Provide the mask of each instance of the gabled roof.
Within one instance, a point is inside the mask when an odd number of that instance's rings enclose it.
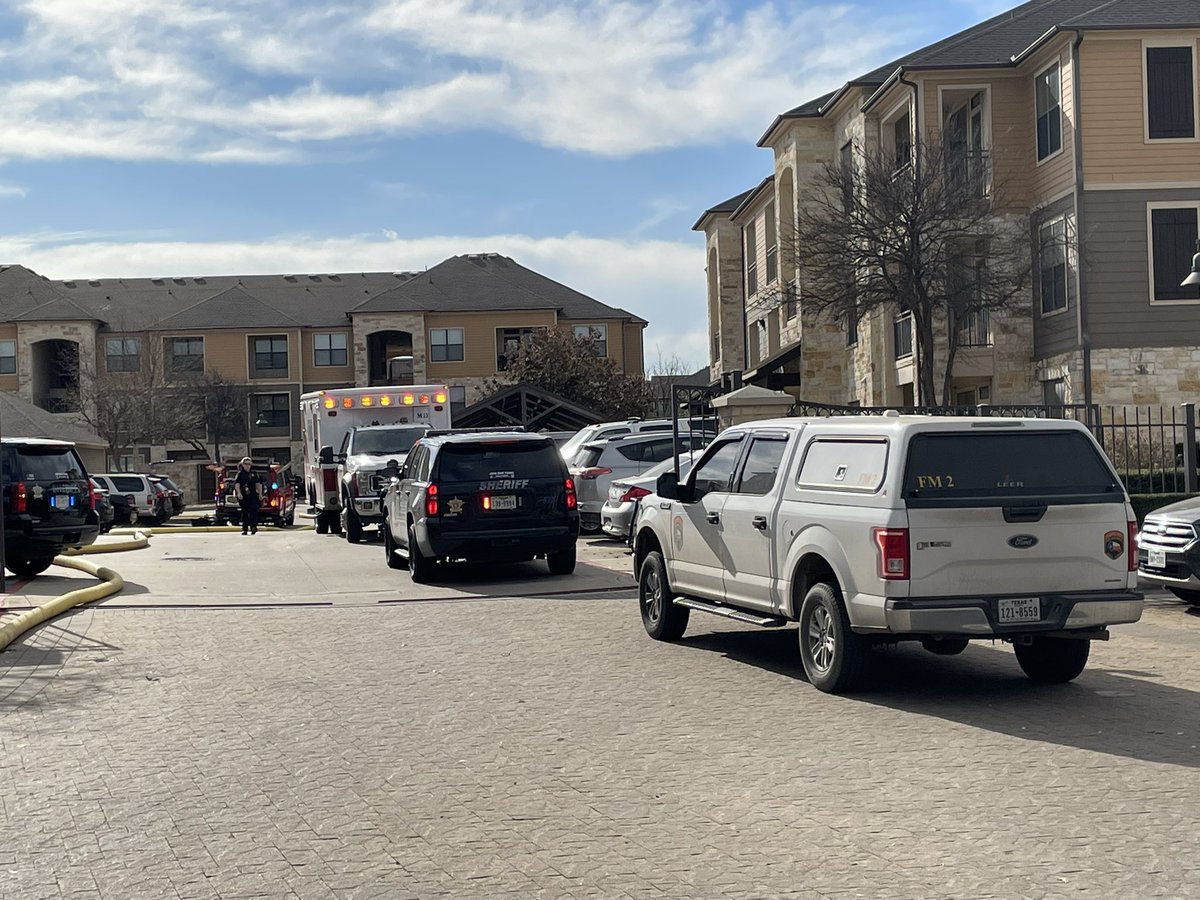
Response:
[[[96,317],[65,297],[60,296],[51,299],[19,315],[13,317],[13,321],[85,321],[94,320]]]
[[[692,230],[703,230],[708,217],[716,215],[727,217],[735,211],[747,197],[749,197],[757,188],[745,191],[706,210],[692,227]]]
[[[46,318],[59,319],[65,318],[87,320],[95,317],[79,308],[64,307],[58,302],[65,299],[65,295],[49,280],[20,265],[0,266],[0,321],[14,321],[24,317],[32,310],[44,307],[50,315]],[[68,311],[70,315],[54,315]]]
[[[1012,68],[1031,50],[1058,33],[1089,29],[1200,27],[1200,4],[1195,0],[1032,0],[971,27],[892,61],[848,82],[837,90],[810,101],[778,116],[758,141],[758,146],[764,146],[783,120],[817,117],[825,113],[854,87],[878,88],[899,70],[936,69]]]
[[[363,301],[350,311],[350,315],[374,312],[399,312],[432,310],[457,312],[517,309],[551,309],[559,311],[565,318],[627,318],[636,322],[644,321],[624,310],[609,306],[571,288],[524,267],[507,257],[489,253],[455,256],[389,290]]]
[[[227,326],[232,325],[242,328],[301,327],[300,322],[251,294],[239,285],[235,285],[158,322],[156,327],[163,330],[199,329],[212,327],[214,322]]]

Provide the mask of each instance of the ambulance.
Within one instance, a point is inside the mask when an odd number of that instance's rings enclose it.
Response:
[[[300,398],[301,427],[304,450],[304,479],[309,511],[314,514],[318,533],[342,533],[341,512],[347,499],[342,484],[340,450],[350,430],[360,426],[412,424],[439,430],[449,429],[451,425],[449,386],[442,384],[335,389],[306,393]]]

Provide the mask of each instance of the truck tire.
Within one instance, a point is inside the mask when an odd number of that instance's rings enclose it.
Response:
[[[423,555],[417,543],[414,531],[410,523],[407,533],[408,566],[411,578],[414,583],[423,584],[427,583],[432,579],[436,561]]]
[[[547,564],[550,575],[567,575],[573,573],[576,566],[576,547],[573,543],[569,548],[556,552],[547,554]]]
[[[1200,606],[1200,591],[1175,588],[1169,588],[1170,592],[1175,595],[1178,599],[1182,600],[1193,606]]]
[[[853,632],[839,589],[834,585],[822,582],[811,586],[801,605],[799,635],[800,655],[809,683],[826,694],[852,690],[862,685],[868,673],[871,650],[869,640]]]
[[[6,567],[16,575],[23,578],[31,578],[45,571],[53,562],[54,556],[44,557],[13,556],[6,560]]]
[[[363,528],[360,520],[347,500],[346,504],[343,508],[339,523],[340,527],[344,532],[347,542],[355,544],[360,543],[363,537]]]
[[[381,525],[386,564],[390,568],[399,570],[407,568],[407,564],[405,560],[396,553],[397,545],[392,535],[390,527],[386,520]]]
[[[1085,668],[1090,652],[1090,640],[1063,638],[1034,637],[1030,644],[1015,643],[1014,648],[1018,663],[1028,678],[1034,682],[1058,684],[1068,682],[1079,676]]]
[[[329,519],[327,511],[318,511],[315,518],[315,530],[317,534],[327,534],[329,531]]]
[[[688,608],[674,604],[674,594],[671,590],[664,561],[660,552],[652,551],[644,559],[639,570],[638,585],[639,606],[644,627],[649,637],[661,641],[676,641],[682,637],[688,624],[690,612]]]

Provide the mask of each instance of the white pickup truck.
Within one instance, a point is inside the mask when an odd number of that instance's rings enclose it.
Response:
[[[973,638],[1012,642],[1022,670],[1035,681],[1066,682],[1082,673],[1093,639],[1108,639],[1107,626],[1138,621],[1143,597],[1137,592],[1136,523],[1126,492],[1094,438],[1080,423],[1058,420],[905,416],[889,413],[881,416],[777,419],[728,428],[712,443],[681,484],[669,471],[642,504],[633,544],[642,620],[651,638],[676,641],[683,635],[692,609],[766,627],[798,622],[801,660],[811,684],[830,693],[860,686],[870,669],[872,644],[917,640],[934,653],[959,654]]]

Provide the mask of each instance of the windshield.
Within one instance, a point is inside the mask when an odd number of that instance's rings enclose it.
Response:
[[[411,426],[392,428],[374,428],[357,432],[354,435],[351,452],[378,455],[394,454],[405,455],[411,450],[413,444],[425,434],[427,430],[424,426]]]

